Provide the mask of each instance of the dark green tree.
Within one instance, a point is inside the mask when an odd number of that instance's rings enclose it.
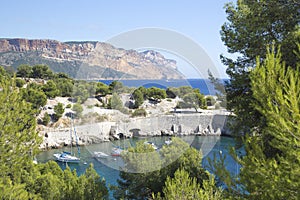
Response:
[[[156,101],[160,101],[161,99],[165,99],[167,97],[166,92],[164,89],[157,88],[155,87],[150,87],[152,88],[148,88],[147,91],[147,97],[152,99]]]
[[[108,94],[109,92],[109,87],[105,84],[101,82],[98,82],[96,88],[96,95],[100,95],[104,96]]]
[[[56,85],[59,90],[59,95],[63,97],[71,97],[73,93],[74,84],[72,79],[61,78],[58,78],[54,79],[54,81]]]
[[[56,162],[50,161],[46,163],[34,164],[33,159],[38,152],[38,148],[41,142],[41,139],[36,131],[36,127],[35,110],[23,99],[19,89],[15,87],[14,80],[4,79],[0,79],[0,122],[1,126],[0,135],[0,163],[0,195],[1,199],[107,199],[108,190],[105,185],[105,181],[98,176],[91,165],[85,173],[78,177],[75,170],[71,174],[68,168],[63,172]]]
[[[205,95],[200,94],[199,90],[194,90],[193,92],[185,94],[183,97],[183,100],[187,107],[195,108],[196,111],[196,113],[198,108],[206,108],[206,100],[204,96]]]
[[[214,178],[212,175],[209,180],[207,180],[203,181],[203,187],[200,186],[197,182],[196,178],[192,178],[188,175],[190,174],[184,170],[180,169],[178,169],[175,173],[173,178],[168,177],[165,183],[165,185],[163,189],[163,193],[164,197],[162,198],[160,192],[157,196],[153,194],[153,199],[162,200],[162,199],[169,200],[176,200],[180,199],[185,200],[193,200],[197,199],[214,200],[225,199],[223,198],[222,197],[222,191],[221,189],[216,187],[215,184]]]
[[[22,89],[22,96],[27,102],[31,103],[32,107],[32,108],[37,109],[46,105],[47,100],[47,96],[44,93],[44,92],[38,89],[34,89],[34,88],[29,87],[25,89]]]
[[[72,96],[78,103],[82,103],[87,100],[87,99],[89,96],[89,92],[86,86],[87,86],[86,83],[82,82],[76,82],[74,85]]]
[[[83,108],[81,104],[77,103],[73,105],[72,109],[75,113],[75,117],[78,118],[82,117]]]
[[[176,98],[176,95],[177,97],[179,93],[179,89],[177,88],[170,87],[166,89],[166,93],[168,98]]]
[[[168,177],[173,177],[177,169],[181,168],[187,171],[191,177],[195,178],[198,184],[202,187],[203,181],[208,179],[208,174],[201,166],[202,157],[200,152],[192,148],[185,142],[178,138],[173,138],[171,144],[164,146],[159,152],[155,151],[151,145],[144,144],[144,142],[139,142],[135,148],[129,148],[128,153],[122,155],[125,165],[120,174],[120,178],[118,181],[118,187],[115,188],[114,195],[117,199],[123,198],[124,199],[140,199],[151,198],[152,193],[163,193],[162,189]]]
[[[48,80],[50,81],[46,81],[48,82],[42,86],[42,89],[47,97],[50,98],[54,98],[59,95],[60,92],[58,88],[57,87],[56,83],[52,80]]]
[[[132,95],[134,99],[134,108],[139,108],[139,106],[141,106],[143,104],[144,100],[144,96],[142,92],[140,92],[142,91],[138,89],[136,90],[132,93]]]
[[[22,87],[26,84],[25,80],[18,78],[15,79],[16,83],[16,86],[20,88]]]
[[[293,51],[297,49],[296,42],[300,40],[299,28],[300,14],[300,5],[297,1],[291,0],[280,1],[274,0],[265,0],[261,1],[247,0],[237,0],[236,4],[230,3],[225,6],[228,21],[222,26],[221,35],[221,39],[227,47],[229,53],[238,55],[236,59],[232,59],[221,55],[222,62],[227,66],[227,73],[231,79],[226,85],[227,101],[227,108],[236,114],[234,127],[235,132],[242,133],[250,132],[252,129],[256,129],[265,125],[264,120],[260,112],[251,105],[255,104],[250,83],[249,72],[251,68],[255,67],[256,56],[259,55],[261,60],[265,59],[265,50],[274,44],[276,47],[281,44],[282,54],[282,60],[287,62],[288,65],[295,67],[295,63],[300,60],[293,55]]]
[[[120,173],[120,178],[118,181],[118,186],[114,192],[114,197],[118,199],[144,199],[151,196],[151,192],[158,192],[154,189],[159,178],[159,170],[161,166],[161,163],[158,152],[155,151],[151,145],[145,145],[143,141],[137,143],[135,148],[129,148],[127,152],[122,156],[124,160],[125,164]]]
[[[22,171],[26,169],[32,162],[33,157],[37,154],[39,145],[41,141],[41,139],[36,131],[36,127],[35,112],[27,102],[23,100],[14,84],[14,80],[0,80],[0,86],[1,90],[0,95],[0,109],[1,113],[0,122],[1,126],[0,135],[0,163],[1,161],[0,170],[0,176],[2,180],[8,178],[7,181],[13,184],[19,181]]]
[[[193,93],[194,90],[193,89],[191,86],[182,86],[177,89],[180,90],[176,93],[178,93],[177,96],[181,98],[187,94]]]
[[[122,91],[124,87],[122,82],[116,81],[112,81],[109,85],[109,89],[110,93],[118,93],[122,92]]]
[[[58,121],[62,116],[65,110],[63,105],[62,103],[58,103],[58,104],[54,106],[54,113],[55,111],[54,117],[55,121]]]
[[[16,75],[18,76],[16,77],[29,78],[30,78],[32,74],[33,71],[31,66],[29,65],[23,64],[19,66],[18,66]]]
[[[46,126],[48,125],[51,119],[51,118],[48,113],[45,113],[42,119],[42,124]]]
[[[299,191],[300,183],[300,153],[299,149],[300,145],[300,126],[299,122],[300,110],[300,103],[299,99],[300,95],[300,76],[299,69],[300,63],[296,69],[287,66],[281,60],[280,53],[274,54],[274,50],[266,55],[266,60],[261,63],[258,58],[256,68],[251,72],[250,77],[253,94],[256,104],[252,105],[262,114],[266,121],[266,126],[253,132],[251,136],[247,137],[244,142],[245,146],[246,156],[240,157],[236,152],[232,153],[235,158],[241,165],[241,171],[238,177],[233,177],[229,178],[230,173],[224,169],[224,158],[219,162],[220,166],[216,167],[217,174],[228,187],[228,195],[237,197],[241,199],[299,199],[300,195]],[[244,190],[241,191],[241,185]]]
[[[49,66],[45,65],[34,65],[32,68],[32,75],[31,73],[32,78],[34,78],[47,79],[45,80],[53,78],[54,74],[53,73],[50,69]]]
[[[99,199],[106,199],[108,196],[108,192],[107,188],[105,184],[105,180],[100,178],[100,177],[94,169],[92,163],[86,170],[85,175],[84,173],[85,178],[84,197],[84,199],[98,200]]]
[[[4,67],[0,66],[0,78],[5,78],[3,77],[8,78],[10,78],[11,77],[9,73],[8,73]]]
[[[123,103],[120,98],[118,94],[117,93],[113,93],[112,97],[109,100],[108,107],[109,109],[113,109],[120,110],[120,111],[124,108]]]

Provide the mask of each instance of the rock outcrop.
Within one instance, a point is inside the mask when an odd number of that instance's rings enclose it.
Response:
[[[54,40],[39,40],[17,39],[0,39],[0,65],[5,66],[11,66],[15,68],[21,64],[27,64],[31,65],[38,64],[48,64],[52,70],[59,72],[64,72],[76,78],[87,79],[172,79],[179,79],[183,77],[177,70],[176,61],[164,58],[162,54],[151,50],[143,52],[138,52],[134,50],[127,50],[115,47],[107,43],[99,42],[61,42]]]

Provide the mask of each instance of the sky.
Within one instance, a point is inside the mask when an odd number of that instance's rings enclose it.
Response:
[[[205,51],[198,53],[208,56],[211,60],[218,73],[215,77],[226,78],[225,72],[226,68],[220,61],[220,54],[226,54],[226,48],[220,38],[220,30],[226,19],[224,5],[231,0],[125,0],[76,0],[24,0],[1,1],[0,24],[0,38],[52,39],[60,41],[110,41],[114,38],[125,33],[135,30],[139,30],[147,28],[155,28],[174,32],[189,39]],[[160,51],[168,58],[177,59],[180,70],[189,78],[198,77],[199,73],[194,71],[195,66],[190,66],[190,59],[177,54],[172,54],[172,49],[167,49],[167,51]],[[155,46],[154,50],[162,48]],[[116,47],[126,48],[121,45]]]

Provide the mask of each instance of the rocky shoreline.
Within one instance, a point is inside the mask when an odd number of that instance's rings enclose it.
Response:
[[[132,118],[128,118],[124,121],[109,121],[80,125],[75,125],[78,145],[87,145],[121,139],[121,138],[142,137],[174,136],[193,135],[200,135],[207,136],[228,134],[225,126],[229,113],[224,110],[206,110],[200,113],[184,113],[180,112],[146,117]],[[70,135],[72,134],[72,141],[73,145],[76,145],[76,139],[74,133],[71,133],[70,127],[51,128],[45,127],[39,131],[41,137],[43,137],[43,142],[40,147],[41,150],[45,150],[55,148],[60,148],[64,146],[69,146],[71,143],[71,139]]]

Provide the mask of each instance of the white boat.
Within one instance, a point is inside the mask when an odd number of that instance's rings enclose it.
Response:
[[[99,158],[108,158],[109,156],[109,155],[105,153],[98,151],[100,152],[94,152],[94,157]]]
[[[155,149],[153,150],[158,150],[158,148],[154,143],[149,141],[145,141],[144,144],[146,145],[150,145]]]
[[[120,148],[115,147],[115,148],[112,149],[111,156],[121,156],[121,154],[124,150]]]
[[[65,151],[61,153],[54,154],[54,158],[55,157],[57,161],[68,163],[78,163],[80,162],[80,158],[75,157],[77,156],[72,156],[70,152],[65,152]]]

